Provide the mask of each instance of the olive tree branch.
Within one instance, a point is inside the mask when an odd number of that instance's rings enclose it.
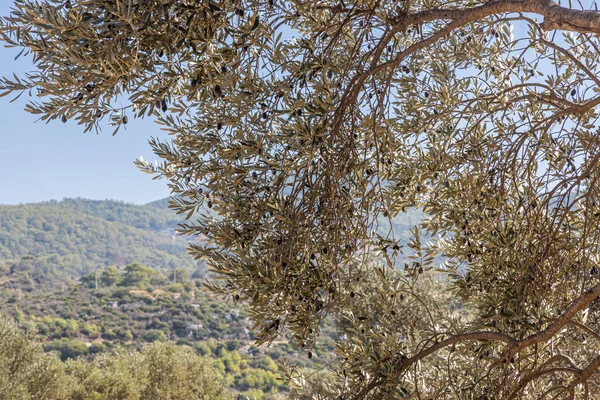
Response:
[[[547,341],[561,330],[564,326],[568,324],[576,313],[582,310],[600,295],[600,283],[589,289],[574,301],[560,317],[555,320],[545,329],[518,341],[509,335],[498,332],[475,332],[455,335],[434,344],[420,351],[416,354],[409,358],[401,357],[396,360],[397,371],[393,375],[400,375],[412,365],[422,359],[446,347],[468,341],[477,341],[481,340],[502,342],[508,345],[508,349],[502,359],[505,362],[511,359],[518,353],[526,348],[539,343]],[[572,383],[573,387],[589,378],[600,365],[600,356],[581,371],[580,378]],[[355,400],[363,399],[368,393],[385,383],[386,379],[381,377],[374,380],[366,386],[352,399]]]

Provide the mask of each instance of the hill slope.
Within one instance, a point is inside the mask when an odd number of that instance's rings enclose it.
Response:
[[[122,266],[134,262],[139,262],[157,269],[187,268],[197,278],[203,275],[205,270],[201,262],[193,261],[186,252],[187,240],[175,235],[174,228],[184,219],[168,208],[168,198],[141,205],[136,205],[110,200],[98,201],[78,198],[23,205],[0,205],[0,286],[6,279],[31,281],[27,286],[37,283],[46,286],[54,286],[68,279],[77,279],[87,273],[108,265]],[[400,214],[391,221],[395,238],[405,242],[409,236],[409,230],[423,218],[422,211],[412,210],[405,214]],[[389,232],[389,221],[382,219],[377,230],[385,236]]]
[[[95,201],[79,199],[66,200],[13,206],[0,206],[0,263],[9,267],[11,273],[26,273],[37,282],[50,283],[68,278],[74,279],[101,266],[110,265],[123,265],[133,262],[140,262],[157,269],[186,268],[201,271],[202,264],[194,261],[186,253],[187,240],[170,234],[180,219],[171,211],[157,203],[145,206],[140,206],[112,201]]]

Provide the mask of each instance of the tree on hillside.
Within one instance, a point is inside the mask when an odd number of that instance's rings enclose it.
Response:
[[[140,263],[131,263],[126,266],[123,278],[120,284],[123,286],[137,286],[141,287],[165,281],[165,276],[160,272]]]
[[[117,268],[113,266],[108,266],[100,275],[100,280],[103,286],[111,286],[119,284],[122,280],[122,276],[121,271]]]
[[[167,179],[174,196],[172,207],[189,218],[180,232],[208,238],[207,245],[191,244],[191,255],[204,259],[224,279],[210,285],[215,291],[248,302],[261,342],[273,340],[286,328],[311,357],[321,321],[331,315],[342,327],[333,381],[320,384],[313,397],[349,399],[415,398],[422,399],[587,398],[600,396],[599,345],[600,145],[597,108],[600,104],[600,13],[588,2],[560,5],[551,0],[407,0],[403,1],[169,0],[16,0],[13,12],[0,21],[0,33],[6,43],[34,56],[35,70],[21,77],[4,77],[0,82],[0,95],[26,93],[39,97],[25,108],[43,120],[75,120],[88,132],[109,123],[116,130],[139,117],[154,116],[172,140],[149,140],[161,163],[136,162],[144,171]],[[415,207],[428,214],[409,242],[396,240],[392,218]],[[452,291],[459,303],[435,288],[441,285]],[[311,381],[291,373],[297,385]],[[433,263],[437,255],[445,256],[444,264]]]

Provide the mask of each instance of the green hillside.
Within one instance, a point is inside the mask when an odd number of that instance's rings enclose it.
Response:
[[[203,276],[205,270],[201,262],[193,261],[186,252],[187,240],[177,236],[174,230],[184,218],[168,208],[168,199],[159,200],[143,205],[136,205],[110,200],[90,200],[77,198],[22,205],[0,205],[0,285],[9,285],[18,281],[21,288],[36,285],[55,286],[68,280],[76,280],[83,275],[109,265],[123,266],[133,262],[139,262],[157,269],[186,268],[195,279]],[[422,219],[423,215],[419,210],[396,216],[392,221],[395,239],[403,242],[408,239],[410,229]],[[381,219],[377,230],[384,236],[389,233],[389,220]]]
[[[191,259],[186,252],[187,241],[171,233],[180,219],[169,209],[156,203],[145,206],[139,206],[113,201],[95,201],[79,199],[69,199],[58,202],[54,201],[42,203],[12,206],[0,205],[0,275],[13,275],[12,278],[26,277],[39,284],[50,285],[68,278],[75,279],[95,269],[109,265],[123,266],[132,262],[140,262],[158,269],[187,268],[194,274],[201,274],[203,270],[202,264]]]
[[[197,354],[208,357],[216,368],[229,382],[229,390],[239,399],[253,398],[266,400],[286,398],[287,391],[274,361],[285,358],[299,368],[311,370],[311,374],[322,370],[332,359],[334,344],[338,334],[331,320],[324,323],[323,332],[310,356],[290,343],[283,337],[270,347],[256,348],[250,321],[244,305],[210,297],[206,291],[200,289],[205,270],[202,264],[193,260],[186,252],[187,240],[175,235],[174,230],[182,218],[169,209],[167,198],[139,206],[116,201],[96,201],[81,199],[64,200],[14,206],[0,205],[0,314],[12,318],[47,350],[57,351],[63,359],[71,358],[92,359],[101,354],[111,354],[114,349],[140,349],[147,343],[161,341],[190,346]],[[382,218],[376,226],[382,236],[390,234],[390,222],[395,240],[405,243],[409,236],[409,230],[423,218],[422,212],[412,211],[390,221]]]
[[[52,201],[44,203],[34,204],[37,206],[56,206],[74,211],[82,212],[89,215],[99,217],[111,222],[118,222],[132,226],[139,229],[159,231],[171,230],[184,218],[178,215],[172,210],[168,209],[168,199],[161,199],[141,206],[114,200],[92,200],[77,198],[75,199],[65,199],[61,201]]]

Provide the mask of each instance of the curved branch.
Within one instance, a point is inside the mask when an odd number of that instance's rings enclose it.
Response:
[[[492,15],[510,13],[534,13],[544,16],[544,22],[539,26],[544,30],[560,29],[585,33],[595,33],[600,34],[600,13],[592,11],[580,11],[560,6],[552,0],[495,0],[476,7],[465,9],[434,9],[422,11],[412,14],[403,13],[388,20],[392,28],[384,36],[375,51],[370,68],[364,72],[354,76],[343,94],[341,103],[335,113],[334,132],[341,126],[342,118],[347,108],[356,101],[361,87],[367,78],[378,72],[392,67],[396,67],[411,54],[436,42],[456,29],[469,23],[484,19]],[[448,24],[432,34],[427,38],[413,44],[398,54],[394,59],[377,65],[379,58],[384,47],[395,33],[405,31],[409,26],[441,20],[451,20]],[[580,106],[584,109],[585,105]]]
[[[543,376],[551,374],[558,372],[566,372],[571,373],[579,377],[582,373],[582,371],[578,369],[566,367],[557,367],[538,371],[530,375],[524,379],[520,381],[517,387],[508,397],[508,399],[518,399],[519,393],[526,387],[528,383]]]
[[[418,361],[441,349],[461,342],[477,340],[496,341],[504,342],[509,345],[513,345],[517,341],[509,335],[497,332],[471,332],[473,333],[459,334],[434,344],[429,347],[422,350],[413,356],[409,358],[402,357],[397,359],[396,365],[399,369],[398,373],[401,373]],[[382,384],[385,380],[382,378],[378,378],[365,387],[362,391],[352,398],[354,400],[358,400],[363,398],[374,389]]]
[[[472,332],[474,333],[461,334],[454,336],[439,342],[419,352],[415,355],[403,361],[402,366],[407,365],[407,366],[412,364],[443,348],[460,342],[477,340],[498,341],[503,342],[509,345],[514,345],[518,342],[513,338],[507,334],[496,332]]]
[[[435,9],[423,11],[413,14],[405,14],[393,19],[391,23],[405,28],[411,25],[438,20],[459,20],[463,23],[471,22],[485,18],[491,15],[505,13],[534,13],[543,16],[544,20],[540,26],[545,31],[557,29],[582,33],[600,33],[600,13],[593,11],[582,11],[560,6],[552,0],[519,1],[515,0],[498,0],[486,3],[482,5],[468,9]]]
[[[583,330],[594,337],[597,341],[600,341],[600,334],[599,334],[595,331],[589,327],[585,325],[575,321],[571,320],[567,322],[567,325],[573,326],[579,328]]]
[[[505,361],[510,359],[521,350],[541,342],[547,341],[569,323],[574,315],[585,308],[594,300],[600,296],[600,283],[589,289],[574,301],[560,317],[555,320],[545,329],[535,334],[529,336],[521,340],[517,340],[506,334],[498,332],[476,332],[456,335],[432,345],[420,351],[416,354],[409,358],[402,357],[398,359],[396,363],[397,369],[396,374],[400,374],[413,364],[420,360],[445,347],[453,345],[461,342],[477,340],[497,341],[503,342],[509,346],[503,358]],[[600,355],[587,367],[581,371],[579,378],[573,382],[574,386],[587,380],[600,366]],[[385,382],[385,378],[377,378],[370,383],[352,399],[357,400],[364,398],[367,394]],[[572,372],[576,371],[571,368],[564,368]],[[553,371],[558,370],[553,367]]]
[[[573,317],[576,313],[582,310],[600,295],[600,283],[599,283],[589,289],[572,303],[562,315],[553,322],[545,329],[527,337],[517,342],[509,348],[506,354],[505,360],[510,359],[521,350],[538,343],[547,341],[564,327]]]
[[[587,381],[600,367],[600,356],[597,356],[578,374],[577,379],[573,380],[567,387],[563,387],[561,390],[554,398],[556,398],[560,395],[566,391],[568,391],[571,399],[574,398],[575,389],[577,385],[582,384],[587,385]],[[586,388],[586,394],[588,389]]]

